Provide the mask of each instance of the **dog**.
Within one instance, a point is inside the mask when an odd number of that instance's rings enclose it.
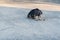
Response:
[[[36,8],[34,9],[33,9],[28,13],[27,18],[36,19],[37,20],[41,20],[41,15],[43,14],[42,11],[37,8]]]

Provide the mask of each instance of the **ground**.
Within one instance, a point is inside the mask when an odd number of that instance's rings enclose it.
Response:
[[[31,19],[27,19],[26,17],[28,13],[31,9],[25,8],[19,8],[15,7],[17,8],[13,7],[0,6],[0,40],[60,40],[60,11],[56,10],[58,11],[54,10],[53,11],[49,10],[42,10],[44,15],[45,15],[45,19],[47,20],[44,21],[36,21]]]

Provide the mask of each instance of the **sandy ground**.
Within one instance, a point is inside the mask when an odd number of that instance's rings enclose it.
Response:
[[[18,4],[14,3],[10,3],[0,2],[0,6],[11,7],[22,8],[26,8],[31,9],[38,8],[42,10],[46,10],[53,11],[60,11],[60,5],[52,4],[45,4],[47,3],[43,4],[39,4],[27,3],[20,3]]]

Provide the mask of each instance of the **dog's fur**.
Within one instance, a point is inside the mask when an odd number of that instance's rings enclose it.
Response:
[[[40,19],[41,15],[43,14],[42,11],[37,8],[34,8],[36,9],[32,9],[28,14],[27,16],[28,18],[37,19],[35,18]]]

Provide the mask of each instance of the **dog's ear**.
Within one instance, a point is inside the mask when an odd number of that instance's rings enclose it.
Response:
[[[36,8],[34,9],[38,10],[40,9]]]

